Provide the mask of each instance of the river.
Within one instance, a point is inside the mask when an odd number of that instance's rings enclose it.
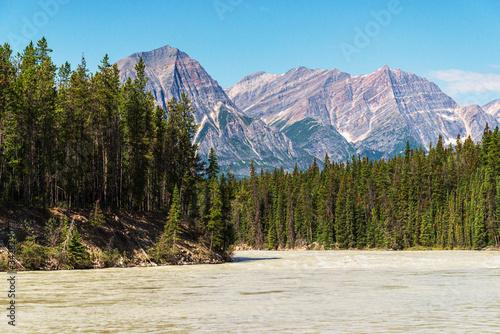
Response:
[[[17,311],[15,332],[7,324],[5,307],[0,332],[35,333],[252,333],[494,333],[500,332],[500,252],[458,251],[397,252],[387,251],[246,251],[235,253],[235,262],[219,265],[174,266],[146,268],[117,268],[97,270],[42,272],[20,272],[17,277]]]

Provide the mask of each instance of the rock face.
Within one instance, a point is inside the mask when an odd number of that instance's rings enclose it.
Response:
[[[462,107],[440,90],[438,86],[414,74],[385,66],[370,75],[353,76],[336,70],[312,70],[302,67],[277,75],[260,72],[244,77],[240,82],[225,90],[230,99],[249,116],[259,117],[267,123],[275,126],[286,134],[294,143],[312,155],[322,158],[325,152],[338,159],[355,152],[373,158],[390,157],[404,150],[407,139],[414,148],[420,145],[427,148],[430,142],[436,143],[440,134],[446,143],[454,143],[457,136],[465,137],[470,135],[476,140],[480,139],[486,122],[491,126],[498,124],[495,118],[478,106]],[[297,130],[306,131],[308,135],[300,135]]]
[[[146,74],[149,78],[147,89],[152,92],[158,104],[166,110],[167,103],[173,96],[178,100],[182,92],[188,95],[196,109],[195,120],[200,126],[194,141],[200,145],[199,155],[206,158],[211,147],[215,149],[218,155],[219,163],[223,169],[231,165],[232,172],[239,176],[248,175],[249,161],[254,160],[257,168],[272,169],[283,165],[287,169],[292,170],[296,161],[299,167],[305,167],[313,159],[308,153],[299,149],[295,149],[291,141],[281,132],[257,118],[249,117],[243,114],[227,96],[223,89],[210,76],[196,60],[190,58],[187,54],[169,46],[166,46],[152,51],[136,53],[117,62],[120,72],[120,77],[122,84],[129,78],[134,79],[136,75],[134,67],[142,56],[146,66]]]
[[[419,76],[386,66],[369,75],[353,76],[335,69],[327,70],[300,67],[281,74],[258,72],[247,76],[233,86],[224,90],[209,75],[198,62],[176,48],[166,46],[152,51],[136,53],[117,62],[123,84],[129,77],[135,79],[135,66],[141,56],[146,64],[146,73],[149,78],[147,88],[155,96],[157,104],[164,108],[172,97],[179,98],[183,91],[188,95],[196,109],[195,120],[200,126],[194,141],[199,144],[201,158],[206,158],[211,147],[216,149],[221,167],[231,166],[233,172],[239,176],[248,175],[248,167],[252,158],[256,163],[257,168],[271,169],[282,166],[291,171],[295,164],[300,168],[306,168],[314,156],[322,160],[326,152],[334,161],[343,161],[355,154],[376,158],[387,158],[403,151],[408,140],[413,147],[422,146],[427,149],[430,143],[437,143],[439,135],[443,136],[445,144],[454,143],[458,135],[479,140],[487,122],[492,129],[500,123],[500,99],[483,106],[461,106],[440,90],[438,86]]]
[[[157,103],[165,110],[168,102],[172,97],[179,98],[182,92],[186,93],[196,107],[197,111],[195,118],[199,124],[205,115],[208,115],[222,105],[234,106],[225,93],[215,80],[214,81],[196,60],[192,59],[185,53],[176,48],[166,46],[147,52],[140,52],[118,61],[117,64],[120,70],[120,78],[123,84],[128,77],[135,79],[136,75],[135,66],[141,56],[146,65],[146,74],[149,79],[147,85],[147,90],[151,91],[155,98]]]
[[[267,123],[277,127],[291,139],[296,146],[302,148],[311,155],[322,160],[326,152],[331,158],[337,161],[348,159],[354,152],[353,146],[338,132],[338,128],[330,121],[330,112],[334,106],[329,92],[337,92],[342,86],[342,82],[350,76],[337,70],[312,70],[301,67],[280,75],[268,74],[261,71],[243,78],[240,82],[226,90],[230,98],[249,116],[258,117]]]
[[[481,108],[489,114],[493,116],[498,120],[500,117],[500,99],[497,99],[481,107]]]

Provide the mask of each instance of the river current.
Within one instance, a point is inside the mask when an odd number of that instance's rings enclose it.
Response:
[[[219,265],[171,266],[147,268],[119,268],[96,270],[41,272],[19,272],[16,283],[16,328],[7,325],[7,311],[4,307],[0,332],[6,333],[285,333],[500,333],[500,252],[474,251],[413,251],[403,252],[381,251],[244,251],[235,253],[235,262]],[[6,292],[3,305],[7,306],[8,301]]]

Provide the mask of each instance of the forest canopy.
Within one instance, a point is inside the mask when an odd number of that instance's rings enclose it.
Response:
[[[96,73],[89,72],[84,59],[73,70],[68,62],[59,67],[53,64],[46,40],[42,38],[37,44],[30,43],[21,54],[15,56],[7,43],[0,47],[0,206],[7,207],[15,205],[42,207],[92,208],[98,201],[107,210],[164,211],[166,219],[165,233],[175,240],[180,224],[205,237],[211,248],[222,252],[233,243],[243,243],[258,249],[290,248],[315,242],[326,248],[382,248],[403,249],[422,246],[429,247],[474,249],[499,244],[500,194],[500,130],[486,128],[481,142],[476,143],[469,137],[464,141],[458,136],[455,145],[444,146],[442,138],[426,150],[408,148],[392,159],[375,161],[355,156],[347,162],[334,162],[325,156],[321,167],[316,161],[306,170],[286,171],[282,168],[258,173],[252,162],[248,178],[238,180],[230,173],[221,173],[217,161],[217,152],[212,150],[205,164],[197,154],[197,145],[192,142],[197,129],[193,115],[195,111],[186,94],[169,102],[166,111],[156,106],[152,96],[146,89],[145,65],[141,58],[136,67],[136,78],[120,85],[118,68],[105,55]]]

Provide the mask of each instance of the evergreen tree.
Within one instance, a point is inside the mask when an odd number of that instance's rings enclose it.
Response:
[[[25,205],[33,205],[38,194],[41,198],[41,205],[45,207],[47,200],[47,192],[52,187],[51,176],[54,172],[54,162],[55,108],[56,93],[55,86],[55,74],[56,68],[53,64],[49,54],[53,51],[48,48],[46,41],[43,37],[36,46],[31,42],[20,57],[19,73],[14,83],[13,94],[14,104],[8,116],[5,138],[5,149],[10,164],[14,169],[14,173],[24,176],[22,180],[23,196]],[[2,53],[9,54],[8,48]]]
[[[224,242],[224,232],[223,230],[224,226],[223,221],[222,206],[222,202],[219,187],[215,178],[212,178],[210,182],[210,188],[211,202],[210,208],[207,219],[207,236],[209,240],[210,245],[210,249],[219,252],[223,252]]]
[[[179,193],[177,186],[174,189],[174,190],[172,203],[168,215],[167,222],[165,226],[165,233],[168,237],[168,239],[172,244],[173,249],[176,245],[177,237],[181,231],[182,223],[183,222],[180,204]]]
[[[217,178],[220,170],[220,168],[218,164],[217,156],[215,151],[212,146],[210,150],[208,158],[208,166],[205,172],[207,176],[208,180],[210,180],[213,178]]]
[[[8,44],[0,45],[0,188],[5,190],[0,193],[0,201],[9,197],[9,183],[12,182],[8,176],[10,169],[8,165],[7,150],[5,138],[7,137],[6,129],[8,125],[8,121],[11,116],[12,108],[14,105],[14,95],[15,69],[12,57],[12,50]]]
[[[153,123],[152,125],[154,105],[152,94],[146,91],[146,84],[148,80],[145,74],[145,64],[141,57],[135,67],[136,71],[136,78],[133,83],[129,78],[123,87],[122,92],[123,97],[122,106],[122,112],[125,122],[125,135],[127,146],[125,154],[126,154],[128,167],[128,175],[130,182],[130,196],[131,202],[136,208],[143,207],[146,194],[146,187],[150,169],[151,155],[150,155],[153,136]]]
[[[330,169],[331,165],[330,159],[328,153],[325,153],[325,155],[323,165],[323,169],[324,171],[328,171]]]
[[[73,232],[67,247],[68,257],[68,263],[73,266],[77,268],[81,268],[86,266],[88,261],[88,253],[83,245],[82,240],[79,234],[78,229],[75,228]]]

